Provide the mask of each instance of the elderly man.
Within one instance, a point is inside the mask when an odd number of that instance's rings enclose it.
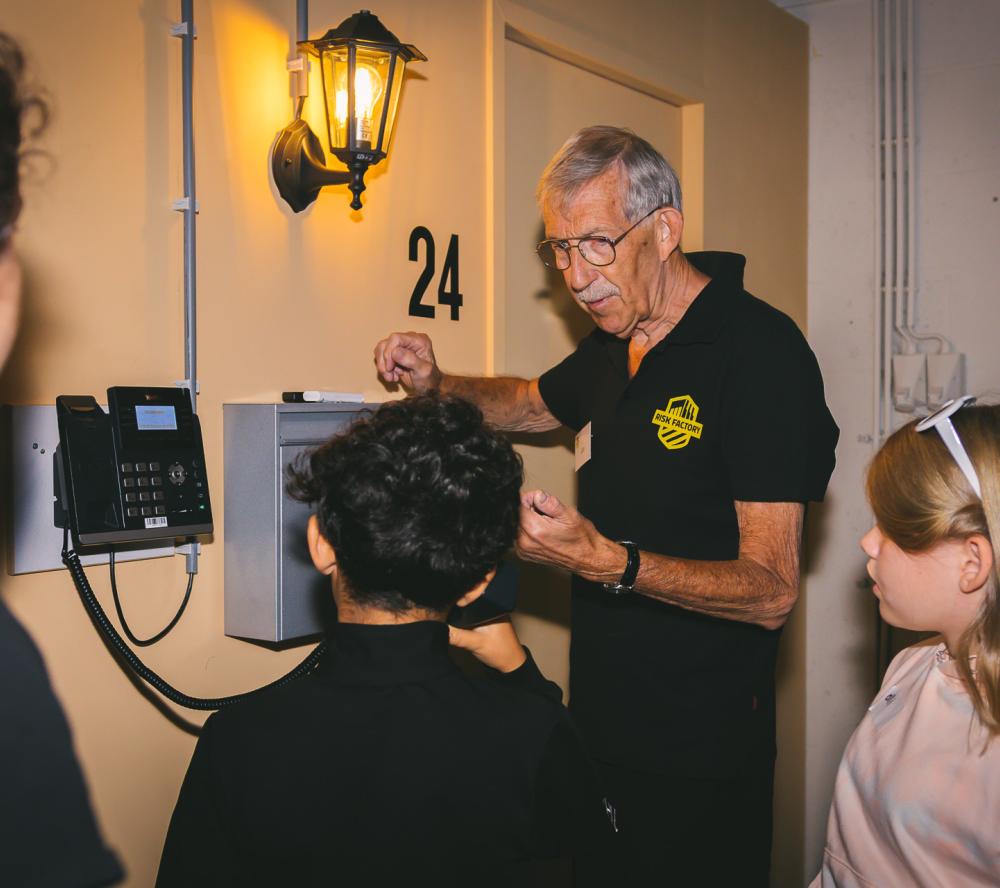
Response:
[[[684,254],[679,247],[684,223],[677,175],[657,151],[630,131],[601,126],[580,130],[560,149],[543,174],[537,193],[547,236],[537,249],[544,264],[562,271],[569,290],[597,326],[569,357],[537,379],[473,378],[442,374],[426,335],[395,333],[376,345],[375,360],[383,380],[417,391],[438,389],[474,400],[498,429],[542,432],[564,424],[577,431],[579,511],[538,489],[522,495],[521,557],[573,572],[571,708],[617,806],[631,884],[766,886],[769,865],[774,754],[774,666],[780,630],[796,600],[805,502],[821,499],[832,471],[837,428],[825,404],[821,376],[813,354],[792,320],[743,290],[743,256],[721,253]]]

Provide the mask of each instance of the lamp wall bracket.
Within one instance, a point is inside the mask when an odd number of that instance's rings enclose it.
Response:
[[[358,185],[356,172],[332,170],[325,166],[325,155],[319,140],[303,120],[299,119],[292,122],[279,133],[272,154],[272,173],[279,193],[295,212],[301,212],[314,201],[323,187],[328,185],[351,184],[352,193]],[[361,207],[357,191],[351,206],[357,210]],[[365,188],[362,181],[360,188]]]

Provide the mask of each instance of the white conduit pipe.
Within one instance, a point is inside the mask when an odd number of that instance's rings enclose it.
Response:
[[[875,372],[875,395],[873,428],[876,445],[880,444],[888,433],[891,401],[891,371],[892,333],[886,265],[887,213],[887,179],[886,158],[888,134],[887,129],[885,78],[884,67],[887,63],[887,53],[884,39],[885,31],[885,0],[872,0],[873,93],[874,161],[876,183],[874,207],[875,213],[875,312],[874,362]]]
[[[915,13],[914,0],[902,0],[905,12],[905,25],[902,32],[905,36],[905,46],[900,58],[905,58],[904,78],[905,90],[905,117],[903,123],[906,149],[905,180],[907,234],[905,243],[906,253],[906,278],[904,282],[904,292],[906,297],[905,329],[912,341],[932,341],[937,343],[939,353],[952,352],[954,348],[951,342],[943,335],[936,333],[920,334],[916,332],[917,275],[916,268],[916,167],[915,154],[916,132],[915,99],[915,83],[916,77],[914,23]]]
[[[902,354],[913,354],[917,352],[915,340],[910,336],[906,314],[907,300],[904,288],[904,279],[908,234],[908,216],[905,161],[907,135],[904,122],[904,53],[902,45],[903,25],[902,21],[903,7],[908,0],[890,0],[894,6],[889,38],[892,50],[892,170],[891,183],[894,201],[892,301],[894,309],[894,326],[901,339]]]
[[[939,352],[954,351],[947,338],[937,333],[920,334],[916,332],[917,273],[916,216],[916,156],[914,0],[872,0],[874,117],[876,189],[875,202],[875,345],[876,393],[873,425],[877,442],[883,440],[892,429],[892,354],[917,354],[917,342],[935,341]]]

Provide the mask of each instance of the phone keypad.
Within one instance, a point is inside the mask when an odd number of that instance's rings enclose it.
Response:
[[[130,504],[136,503],[149,504],[140,506],[128,505],[125,510],[126,516],[130,518],[160,516],[167,515],[166,496],[164,489],[164,477],[161,473],[161,462],[124,462],[120,463],[125,503]]]

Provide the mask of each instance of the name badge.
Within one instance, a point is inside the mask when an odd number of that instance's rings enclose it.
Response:
[[[575,438],[575,471],[579,471],[591,458],[592,428],[592,423],[588,422],[577,434]]]

